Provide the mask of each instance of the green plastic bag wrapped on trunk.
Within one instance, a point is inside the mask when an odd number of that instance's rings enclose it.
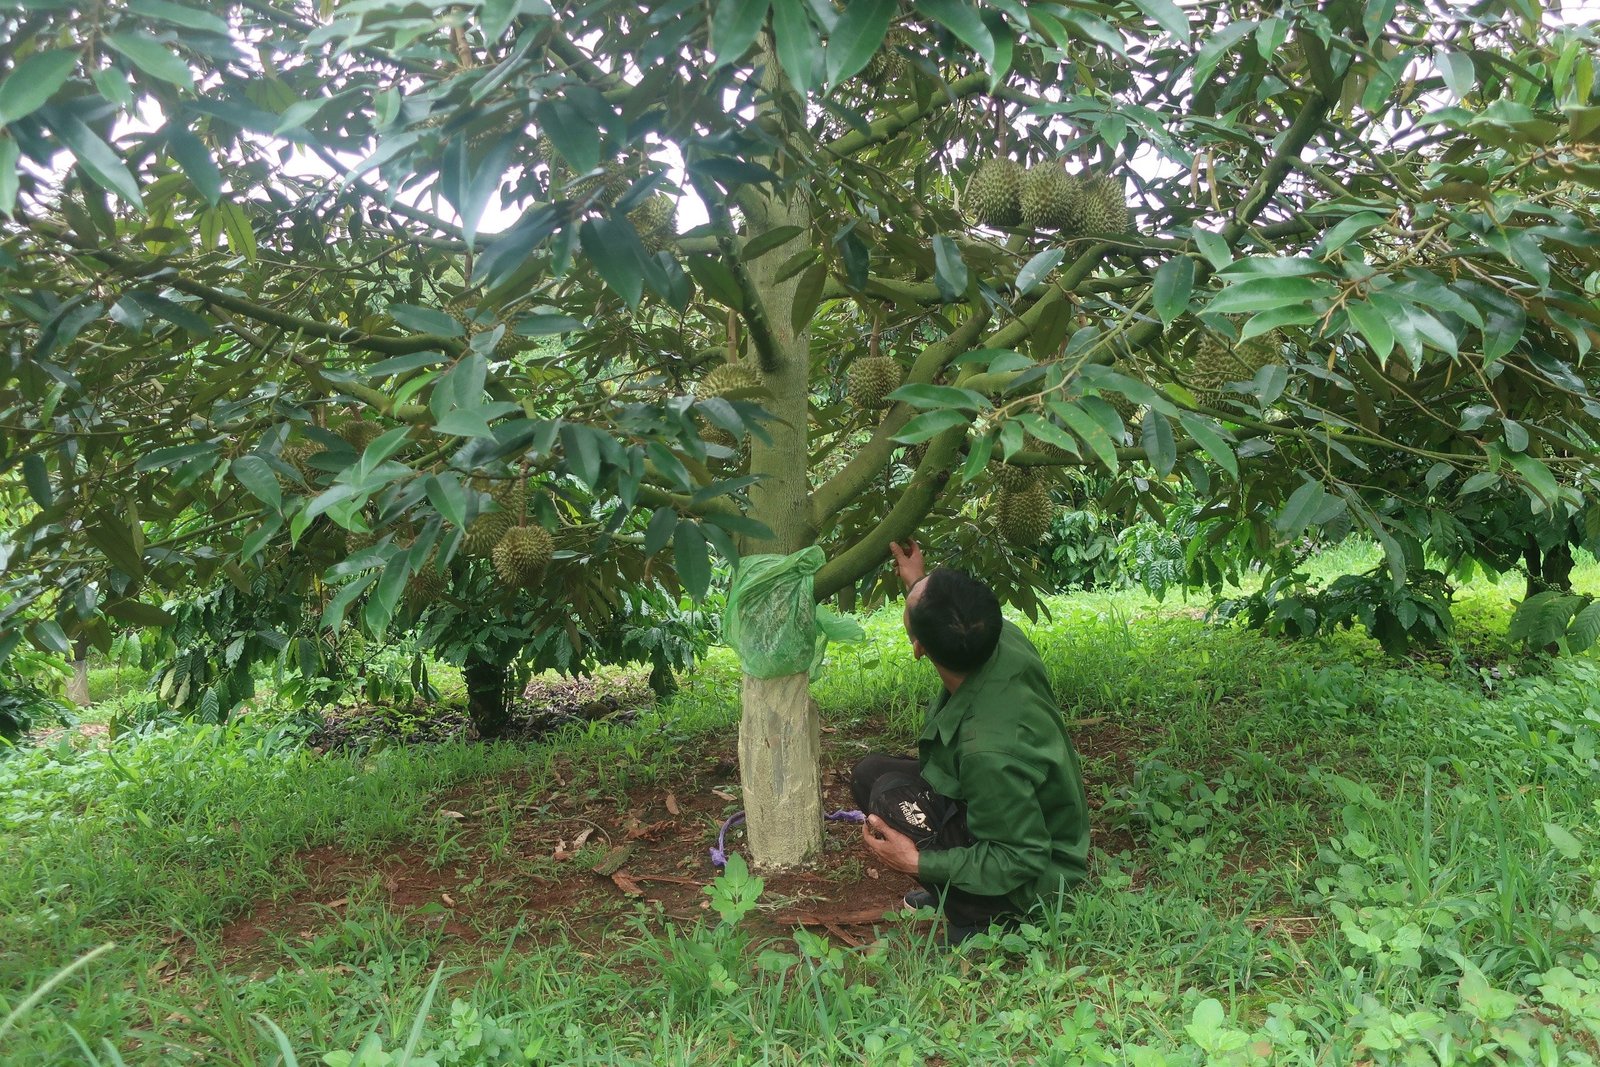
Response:
[[[826,560],[821,548],[813,546],[787,556],[768,554],[741,557],[729,595],[723,621],[724,638],[739,656],[743,672],[755,678],[773,678],[804,672],[816,675],[828,641],[857,642],[866,636],[859,624],[815,604],[813,577]]]

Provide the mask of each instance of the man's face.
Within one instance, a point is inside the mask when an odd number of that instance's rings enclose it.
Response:
[[[903,612],[903,623],[914,654],[914,659],[922,659],[925,654],[923,647],[913,634],[910,621],[910,615],[912,608],[919,600],[923,592],[925,577],[908,591]]]

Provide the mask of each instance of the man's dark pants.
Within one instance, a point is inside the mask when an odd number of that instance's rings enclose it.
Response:
[[[965,803],[941,796],[921,777],[917,759],[874,753],[863,758],[852,770],[851,787],[856,807],[870,815],[876,815],[893,828],[909,837],[921,853],[974,845],[976,841],[967,828]],[[1013,910],[1004,897],[976,895],[958,888],[923,883],[924,888],[943,900],[943,911],[952,926],[986,929],[991,922],[1005,920]]]

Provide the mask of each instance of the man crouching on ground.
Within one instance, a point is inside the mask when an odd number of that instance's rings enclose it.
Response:
[[[1062,890],[1085,878],[1088,846],[1087,810],[1079,763],[1037,650],[1019,628],[1003,620],[996,596],[985,584],[959,571],[941,567],[927,574],[920,549],[913,540],[907,548],[891,545],[899,576],[907,589],[904,622],[915,657],[931,660],[944,686],[929,706],[916,759],[870,753],[853,768],[851,784],[857,806],[868,815],[863,839],[880,864],[915,877],[925,889],[906,894],[907,907],[940,906],[948,922],[947,941],[955,944],[992,923],[1024,915],[1037,901],[1056,902]]]

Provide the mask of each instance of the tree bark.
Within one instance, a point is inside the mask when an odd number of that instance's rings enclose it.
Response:
[[[509,725],[510,716],[506,698],[507,666],[476,658],[469,658],[464,666],[464,677],[467,689],[467,709],[469,717],[480,738],[488,740],[503,737]]]
[[[1568,593],[1572,592],[1571,573],[1574,567],[1574,560],[1570,544],[1563,542],[1544,551],[1531,537],[1524,551],[1524,560],[1527,576],[1525,587],[1525,598],[1530,598],[1540,592],[1550,590]]]
[[[79,639],[74,646],[74,658],[70,664],[72,674],[67,684],[67,697],[72,704],[79,707],[85,707],[91,704],[88,676],[88,658],[91,644],[85,639]]]
[[[744,678],[742,696],[743,711],[739,739],[740,768],[750,851],[760,869],[776,870],[804,864],[821,851],[822,838],[820,724],[816,706],[809,696],[809,677],[803,673],[772,679]]]

